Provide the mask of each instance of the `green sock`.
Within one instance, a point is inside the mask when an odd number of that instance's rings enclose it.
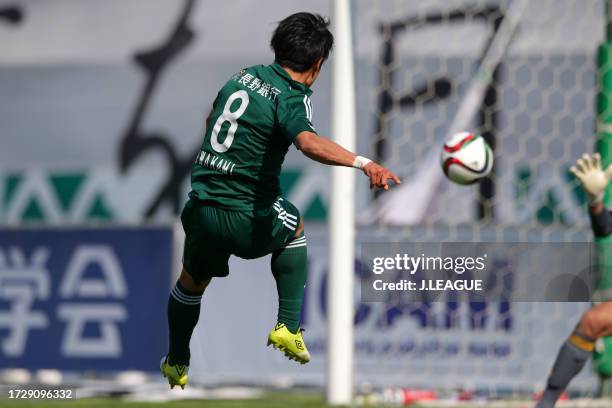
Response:
[[[173,365],[177,364],[184,365],[189,365],[190,355],[189,345],[193,330],[198,321],[200,312],[200,303],[202,295],[188,291],[177,281],[176,285],[169,296],[168,307],[169,341],[169,363]]]
[[[303,232],[299,237],[295,238],[283,247],[279,249],[272,254],[271,267],[273,275],[276,281],[279,302],[278,315],[278,322],[285,324],[291,333],[296,333],[299,329],[301,313],[307,275],[307,254],[306,239]]]

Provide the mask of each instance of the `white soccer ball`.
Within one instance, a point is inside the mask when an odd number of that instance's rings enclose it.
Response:
[[[442,168],[447,178],[458,184],[465,185],[471,184],[476,182],[489,174],[493,165],[493,155],[491,149],[482,136],[467,132],[460,132],[451,136],[444,144],[441,155],[441,162]]]

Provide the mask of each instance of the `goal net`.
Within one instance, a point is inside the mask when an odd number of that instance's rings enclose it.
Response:
[[[378,195],[359,185],[357,193],[358,242],[403,241],[583,242],[592,239],[583,194],[568,169],[582,153],[593,151],[595,139],[596,51],[604,36],[605,13],[603,0],[543,0],[539,1],[431,0],[392,1],[378,0],[354,2],[358,149],[396,172],[404,182],[393,191]],[[377,304],[381,317],[375,324],[377,333],[356,327],[356,343],[386,339],[385,346],[396,351],[369,359],[357,357],[357,381],[362,373],[375,370],[392,385],[485,389],[491,392],[530,393],[542,388],[557,350],[589,303],[501,303],[481,306],[459,305],[464,318],[453,328],[443,323],[448,315],[448,304]],[[439,165],[439,148],[450,131],[467,130],[481,134],[494,149],[495,163],[492,175],[475,186],[456,186],[445,179]],[[588,368],[572,384],[571,391],[593,392],[597,379]],[[460,350],[456,356],[444,355],[444,349],[449,343]],[[490,317],[474,325],[474,313]],[[412,344],[401,352],[402,343]]]

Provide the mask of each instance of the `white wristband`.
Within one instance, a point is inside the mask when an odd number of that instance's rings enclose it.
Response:
[[[356,156],[356,157],[353,163],[352,167],[359,169],[363,169],[367,164],[371,162],[371,160],[367,158],[360,156]]]

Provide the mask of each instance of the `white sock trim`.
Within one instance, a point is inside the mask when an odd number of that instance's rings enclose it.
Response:
[[[179,287],[175,285],[171,292],[171,296],[177,301],[184,304],[189,305],[198,305],[201,301],[202,295],[188,295],[181,291]]]

